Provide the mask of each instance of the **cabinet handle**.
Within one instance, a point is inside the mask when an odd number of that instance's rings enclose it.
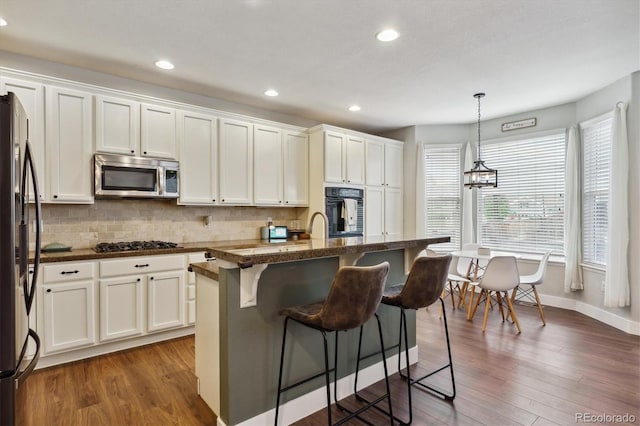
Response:
[[[62,271],[61,273],[62,275],[71,274],[76,274],[80,272],[77,270],[73,270],[75,271]]]
[[[138,268],[148,267],[151,265],[147,264],[136,264],[135,267]]]
[[[46,292],[49,293],[52,291],[51,289],[47,289]]]

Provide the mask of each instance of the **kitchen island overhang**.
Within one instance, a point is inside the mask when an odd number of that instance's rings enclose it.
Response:
[[[277,313],[282,308],[316,301],[325,298],[338,267],[354,259],[361,265],[373,265],[387,260],[392,265],[386,285],[392,285],[405,281],[405,263],[427,246],[449,241],[449,237],[419,238],[405,236],[391,239],[359,239],[297,241],[301,248],[296,251],[281,251],[284,245],[268,245],[255,241],[218,243],[208,250],[219,261],[191,265],[191,269],[196,273],[196,373],[200,395],[217,415],[219,425],[254,424],[273,424],[283,319]],[[314,330],[293,329],[293,346],[286,356],[296,361],[286,370],[290,380],[311,376],[322,369],[322,338]],[[283,425],[309,415],[325,406],[324,381],[320,378],[286,394],[280,412]],[[358,334],[351,332],[340,332],[340,376],[338,380],[338,398],[352,394]],[[399,316],[397,309],[380,305],[379,312],[387,346],[398,342]],[[255,284],[255,306],[241,308],[243,272],[257,267],[263,269]],[[365,361],[358,382],[363,387],[382,379],[382,364],[373,357]],[[417,361],[417,348],[415,344],[415,312],[407,315],[411,364]],[[365,326],[363,353],[373,352],[378,342],[375,327]],[[397,348],[386,353],[390,374],[398,370]],[[251,261],[252,267],[247,267],[246,260]]]

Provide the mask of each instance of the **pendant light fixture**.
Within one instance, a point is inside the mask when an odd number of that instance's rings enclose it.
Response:
[[[488,168],[481,159],[481,149],[480,126],[480,99],[485,96],[485,93],[477,93],[473,95],[478,101],[478,123],[477,127],[478,133],[477,158],[472,169],[464,172],[464,186],[470,188],[497,187],[497,170]]]

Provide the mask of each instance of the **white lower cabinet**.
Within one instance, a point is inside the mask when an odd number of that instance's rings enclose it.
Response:
[[[121,259],[100,261],[100,282],[101,294],[100,305],[101,341],[142,334],[183,326],[185,258],[184,254],[163,256],[132,257]]]
[[[159,273],[148,276],[147,283],[147,290],[148,295],[147,300],[147,327],[148,331],[157,331],[181,326],[183,325],[184,287],[184,269],[176,271]]]
[[[95,285],[95,265],[93,261],[84,263],[69,263],[52,265],[43,267],[43,296],[44,354],[84,347],[96,344]]]
[[[105,341],[143,334],[143,276],[129,276],[100,280],[100,341]]]
[[[187,258],[192,263],[205,261],[204,253],[182,254],[147,256],[138,256],[79,262],[57,262],[43,265],[38,287],[37,306],[37,328],[43,343],[43,356],[54,355],[68,356],[63,352],[70,352],[67,360],[94,355],[101,352],[99,346],[114,342],[119,348],[139,346],[135,338],[147,343],[151,334],[167,331],[174,334],[179,333],[177,329],[195,324],[195,278],[189,274],[189,286],[185,286]],[[160,333],[156,340],[163,340]],[[76,355],[82,349],[82,355]]]

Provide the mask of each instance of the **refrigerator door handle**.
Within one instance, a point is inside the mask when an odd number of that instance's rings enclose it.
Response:
[[[36,219],[34,271],[31,278],[31,283],[27,283],[26,278],[23,285],[26,308],[27,315],[30,313],[36,291],[36,286],[40,262],[41,248],[41,204],[37,176],[29,142],[27,141],[25,148],[24,164],[22,171],[21,193],[22,195],[22,217],[24,223],[25,214],[28,207],[28,200],[26,195],[27,175],[27,168],[30,172],[30,175],[34,191],[34,200]],[[28,224],[21,223],[21,234],[23,231],[26,235],[20,239],[27,239],[28,232]],[[28,240],[25,245],[21,246],[21,250],[25,248],[25,256],[20,257],[28,260]]]
[[[29,329],[28,336],[32,338],[36,344],[36,351],[33,357],[25,369],[17,373],[14,378],[15,382],[15,388],[17,389],[22,381],[27,378],[34,369],[39,359],[41,343],[38,335],[33,329]],[[25,355],[28,343],[28,338],[24,344],[21,353],[18,365],[20,365]]]

